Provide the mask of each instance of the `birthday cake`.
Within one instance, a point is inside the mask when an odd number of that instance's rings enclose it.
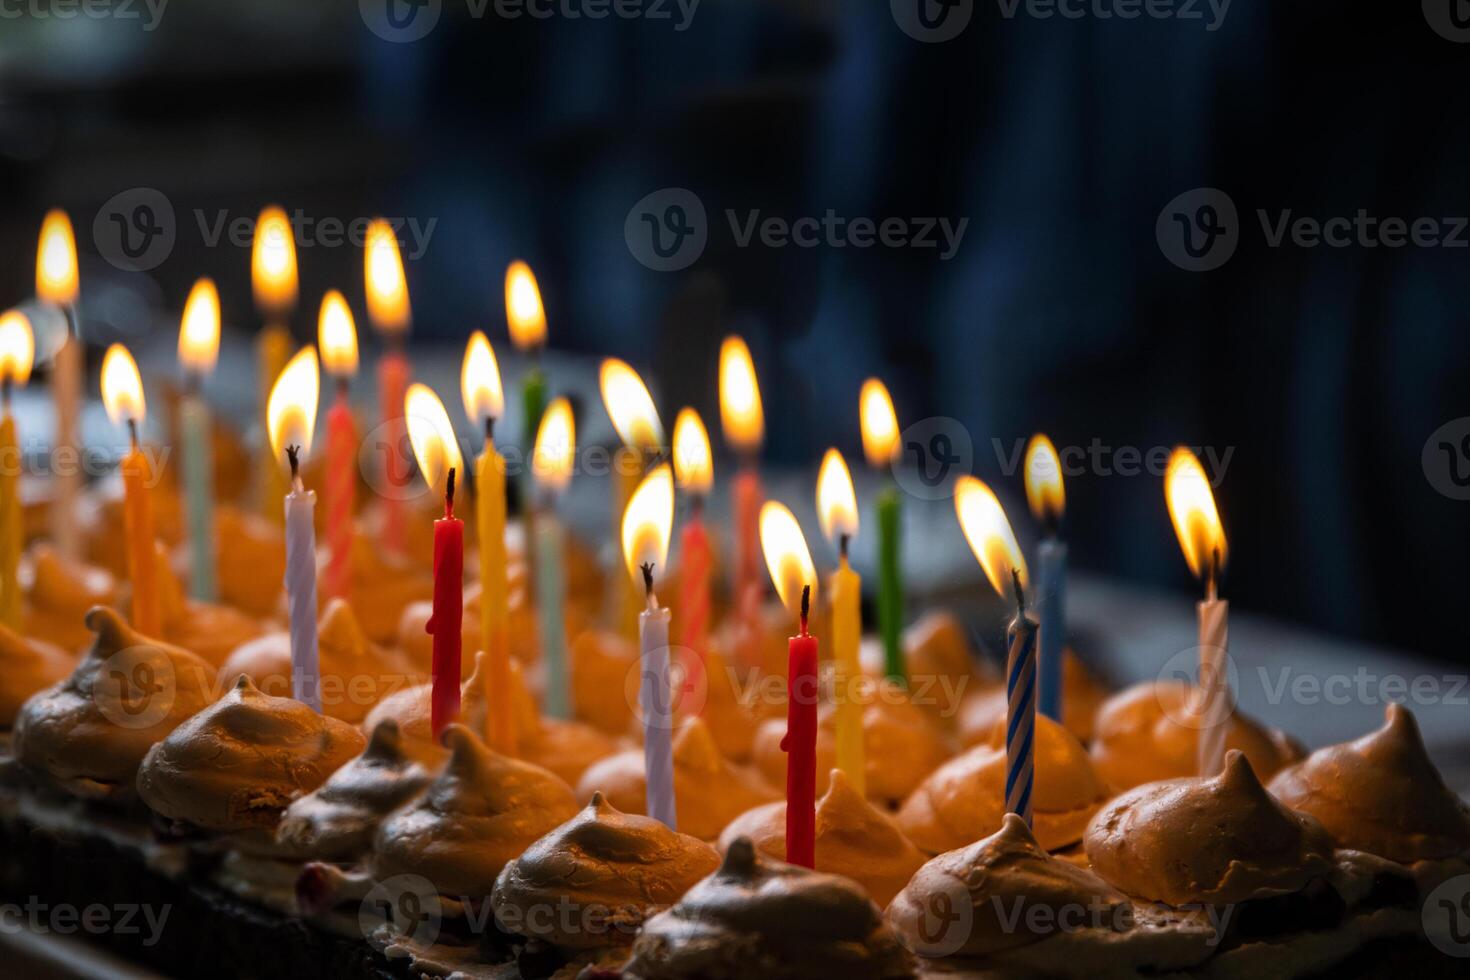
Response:
[[[574,422],[565,400],[541,412],[528,505],[511,521],[495,425],[504,401],[492,352],[480,336],[465,359],[465,410],[485,442],[472,465],[463,459],[442,403],[422,384],[399,394],[416,408],[407,427],[423,488],[418,499],[358,501],[357,422],[345,397],[332,406],[327,460],[310,456],[320,366],[311,348],[279,366],[266,421],[281,494],[264,517],[237,493],[204,492],[171,474],[154,487],[129,468],[123,487],[87,490],[82,554],[63,554],[37,530],[13,558],[0,640],[0,884],[50,902],[139,904],[171,912],[152,933],[105,939],[130,958],[173,975],[713,980],[753,977],[1183,978],[1378,976],[1390,964],[1427,976],[1454,975],[1459,910],[1452,886],[1470,877],[1470,811],[1436,772],[1409,709],[1393,705],[1379,731],[1310,753],[1289,735],[1240,714],[1209,682],[1159,681],[1110,692],[1083,651],[1057,642],[1055,548],[1036,587],[996,495],[968,476],[955,490],[958,522],[995,591],[1015,606],[1004,664],[989,662],[958,611],[932,607],[908,624],[881,602],[877,634],[866,638],[854,584],[825,588],[792,511],[763,501],[753,468],[735,478],[729,529],[704,525],[711,453],[697,413],[681,413],[671,465],[657,458],[664,437],[650,394],[621,361],[604,371],[604,400],[632,469],[612,479],[613,558],[561,525],[556,500],[571,474]],[[1179,539],[1206,588],[1200,638],[1223,644],[1222,533],[1197,494]],[[723,353],[747,396],[724,422],[730,445],[750,451],[760,440],[759,401],[748,350],[735,341]],[[322,336],[324,362],[345,391],[357,358],[345,304]],[[108,397],[141,460],[142,385]],[[856,507],[844,463],[848,516],[825,521],[845,575]],[[864,387],[890,437],[868,455],[889,460],[898,429],[885,390]],[[218,567],[203,589],[190,527],[213,534]],[[677,562],[667,561],[678,497],[691,502]],[[1057,501],[1042,493],[1037,516],[1054,533]],[[473,464],[475,494],[455,493]]]

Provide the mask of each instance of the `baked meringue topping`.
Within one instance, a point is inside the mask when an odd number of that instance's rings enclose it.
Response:
[[[841,769],[832,769],[827,790],[817,803],[815,831],[815,868],[819,871],[845,875],[864,887],[878,906],[885,906],[926,860],[924,855],[902,833],[892,818],[861,797]],[[721,849],[728,849],[737,838],[748,838],[761,853],[780,860],[785,856],[786,802],[775,802],[751,809],[731,822],[720,836]]]
[[[1317,819],[1289,809],[1265,790],[1242,752],[1230,750],[1223,771],[1215,777],[1172,780],[1142,785],[1110,801],[1089,825],[1084,846],[1095,872],[1128,895],[1176,906],[1198,903],[1227,904],[1295,892],[1328,872],[1333,863],[1333,842]]]
[[[582,949],[630,945],[645,918],[671,905],[720,864],[714,847],[687,834],[677,833],[653,818],[620,812],[596,792],[590,803],[573,818],[538,840],[502,870],[494,889],[493,902],[498,921],[510,931],[567,948]],[[573,914],[537,915],[538,910],[556,909],[568,903]]]
[[[112,608],[98,606],[86,613],[85,622],[94,635],[93,644],[67,679],[33,696],[22,707],[14,725],[13,752],[23,765],[77,795],[92,798],[131,797],[139,764],[152,746],[213,700],[213,668],[192,653],[138,633]]]
[[[1384,726],[1352,742],[1326,747],[1278,773],[1269,785],[1272,793],[1288,806],[1317,818],[1341,847],[1364,851],[1404,864],[1470,854],[1470,809],[1447,785],[1431,761],[1413,714],[1400,704],[1388,705]]]
[[[432,778],[430,771],[404,754],[396,723],[385,720],[375,728],[364,752],[335,771],[319,788],[289,804],[276,831],[276,842],[300,855],[326,860],[348,861],[368,851],[380,820],[424,790]]]
[[[493,753],[469,728],[457,724],[446,727],[443,738],[450,751],[446,766],[414,802],[390,815],[377,831],[371,864],[379,881],[396,874],[417,874],[428,880],[440,893],[460,900],[488,897],[501,870],[532,843],[576,814],[578,808],[571,788],[546,769]]]
[[[140,797],[155,813],[172,820],[213,831],[236,831],[275,827],[288,804],[320,786],[331,774],[364,748],[365,740],[357,728],[319,713],[295,699],[266,696],[242,674],[230,693],[190,718],[149,751],[138,771],[137,786]]]
[[[16,633],[4,625],[0,625],[0,732],[12,727],[23,704],[35,693],[60,682],[77,667],[76,658],[54,645],[43,640],[27,638]]]

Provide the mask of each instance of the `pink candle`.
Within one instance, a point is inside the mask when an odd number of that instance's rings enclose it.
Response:
[[[461,634],[463,607],[463,523],[452,514],[456,470],[450,468],[447,481],[444,516],[434,522],[433,589],[432,612],[425,629],[433,637],[432,655],[431,729],[436,740],[445,727],[458,718],[460,708]]]

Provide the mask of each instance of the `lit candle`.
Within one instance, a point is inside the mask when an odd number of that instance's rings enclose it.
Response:
[[[1038,548],[1039,579],[1036,600],[1040,627],[1039,640],[1039,695],[1038,710],[1052,720],[1062,723],[1064,662],[1066,635],[1065,597],[1066,593],[1067,546],[1060,538],[1059,530],[1065,507],[1065,493],[1059,457],[1053,444],[1047,436],[1038,433],[1030,439],[1025,458],[1024,483],[1029,506],[1033,515],[1043,527],[1044,537]]]
[[[1165,486],[1167,504],[1180,546],[1192,573],[1205,581],[1205,598],[1197,605],[1200,660],[1198,687],[1193,708],[1199,729],[1198,752],[1198,775],[1211,777],[1222,771],[1233,706],[1228,673],[1228,603],[1217,596],[1218,584],[1227,554],[1227,544],[1209,481],[1197,457],[1185,447],[1175,448],[1166,469]]]
[[[611,510],[616,538],[628,502],[634,489],[638,486],[649,463],[656,457],[664,443],[664,430],[648,389],[636,371],[623,361],[610,357],[602,362],[599,379],[602,401],[622,443],[613,460],[613,477],[611,483]],[[631,632],[637,622],[641,605],[638,583],[620,576],[612,576],[610,617],[620,630]]]
[[[114,344],[106,351],[101,372],[102,395],[108,415],[113,424],[127,428],[131,449],[119,465],[125,490],[124,515],[127,562],[132,590],[133,625],[142,634],[152,637],[162,636],[161,602],[157,582],[154,524],[151,497],[153,482],[150,464],[140,445],[138,430],[146,415],[143,387],[136,364],[127,349],[120,344]]]
[[[358,347],[356,329],[350,309],[341,293],[331,289],[324,295],[319,314],[318,344],[323,367],[334,379],[336,390],[334,403],[327,416],[328,435],[324,495],[326,510],[325,533],[328,552],[325,580],[327,598],[350,598],[352,583],[351,555],[353,539],[359,441],[349,399],[349,385],[358,368]]]
[[[293,697],[317,711],[321,712],[319,656],[317,637],[317,583],[314,523],[315,494],[304,487],[300,472],[301,461],[310,453],[320,393],[319,363],[315,347],[308,345],[291,358],[277,379],[267,401],[267,429],[272,447],[287,466],[290,480],[284,499],[286,554],[285,586],[288,604]]]
[[[212,280],[204,277],[195,283],[186,302],[182,318],[177,353],[185,372],[185,389],[178,408],[184,460],[182,466],[189,530],[192,595],[202,601],[213,602],[217,591],[217,575],[214,539],[213,445],[211,412],[201,392],[204,380],[213,372],[217,361],[220,330],[220,306],[218,292]]]
[[[956,484],[955,507],[963,533],[992,586],[1003,597],[1009,585],[1018,611],[1008,627],[1006,756],[1005,811],[1018,814],[1031,826],[1033,821],[1033,793],[1035,769],[1034,737],[1036,710],[1036,666],[1035,644],[1038,625],[1026,614],[1024,597],[1027,569],[1009,521],[993,492],[981,481],[966,474]]]
[[[758,520],[763,498],[757,463],[764,432],[762,401],[751,355],[745,341],[736,335],[723,340],[719,363],[719,391],[721,422],[725,440],[741,457],[741,465],[732,486],[734,533],[734,573],[732,577],[732,603],[740,627],[741,651],[747,665],[754,665],[758,659],[759,617],[761,598],[758,543]]]
[[[476,463],[476,512],[479,548],[481,648],[486,652],[489,690],[489,744],[500,754],[513,754],[516,736],[510,689],[511,683],[508,640],[508,585],[507,581],[505,460],[495,447],[494,427],[504,410],[502,383],[495,355],[484,333],[476,330],[468,342],[462,365],[461,388],[466,413],[473,426],[484,432],[484,449]]]
[[[639,708],[643,716],[647,813],[671,829],[677,829],[673,776],[672,731],[674,723],[673,694],[669,660],[669,636],[670,612],[659,605],[654,589],[654,572],[666,559],[673,518],[674,488],[671,467],[665,462],[651,471],[633,492],[621,522],[620,540],[630,578],[642,583],[647,604],[638,619],[641,661]]]
[[[296,349],[289,325],[289,318],[297,302],[298,288],[296,251],[293,228],[285,212],[277,206],[267,206],[258,216],[252,244],[252,287],[256,307],[265,324],[256,339],[262,432],[261,447],[263,457],[257,469],[262,483],[259,489],[262,512],[274,521],[282,514],[276,502],[289,492],[280,449],[273,447],[270,437],[268,405],[273,386]]]
[[[860,796],[865,794],[865,758],[862,721],[863,710],[858,698],[861,673],[859,654],[862,627],[860,610],[861,578],[851,567],[848,555],[850,541],[856,535],[859,524],[855,494],[849,470],[841,454],[833,447],[826,452],[819,471],[817,485],[817,505],[824,535],[838,548],[839,564],[831,579],[832,639],[834,660],[835,734],[836,761]]]
[[[901,554],[901,511],[899,494],[896,486],[888,485],[880,493],[876,501],[879,579],[877,610],[887,678],[899,684],[907,684],[906,667],[901,641],[904,613]],[[870,465],[879,472],[889,469],[901,450],[899,429],[891,397],[882,382],[870,377],[863,384],[860,394],[860,425],[865,456]]]
[[[51,511],[51,527],[54,544],[62,554],[75,558],[80,552],[76,505],[81,486],[81,471],[79,463],[78,420],[85,367],[85,354],[76,307],[79,294],[79,279],[74,235],[67,213],[53,209],[44,218],[38,246],[36,272],[36,292],[39,299],[60,307],[66,316],[68,328],[67,336],[53,358],[50,383],[56,414],[55,436],[52,449],[57,495]]]
[[[545,712],[551,718],[566,719],[571,717],[564,613],[566,585],[564,568],[565,532],[556,512],[556,500],[566,488],[572,476],[575,445],[575,424],[570,402],[565,398],[557,398],[546,408],[538,430],[532,462],[532,471],[543,498],[542,511],[534,526],[536,576],[540,633],[545,674]]]
[[[768,571],[781,599],[800,626],[797,634],[788,639],[788,726],[780,747],[787,753],[786,862],[813,869],[815,838],[817,704],[819,696],[817,639],[808,633],[808,617],[812,592],[816,582],[815,567],[797,521],[788,508],[774,501],[763,504],[759,518],[759,533]]]
[[[700,688],[704,673],[711,605],[710,580],[713,562],[703,515],[705,502],[713,481],[712,455],[708,435],[700,416],[694,409],[685,407],[676,418],[673,436],[673,463],[677,486],[689,497],[689,516],[681,535],[680,575],[681,579],[680,607],[681,617],[677,640],[684,662],[683,693],[687,695]]]
[[[367,306],[370,321],[386,344],[377,366],[385,452],[385,478],[389,487],[396,491],[406,486],[410,477],[406,459],[400,449],[404,434],[402,407],[412,371],[406,355],[404,342],[412,320],[405,273],[396,236],[390,224],[381,218],[369,223],[365,241],[364,263]],[[406,532],[402,499],[396,492],[384,494],[384,543],[392,550],[403,551]]]
[[[24,535],[19,489],[19,481],[21,456],[14,417],[11,410],[12,387],[27,384],[34,360],[34,337],[28,319],[17,310],[0,314],[0,623],[14,630],[20,630],[22,609],[18,570]]]
[[[533,445],[547,401],[547,390],[545,376],[539,364],[539,356],[546,343],[547,325],[544,308],[537,281],[529,265],[517,259],[507,267],[504,282],[505,305],[509,335],[517,350],[534,358],[522,378],[523,446],[529,449]]]
[[[461,671],[461,640],[463,605],[463,525],[452,512],[454,475],[464,464],[449,416],[438,396],[423,384],[415,383],[408,388],[403,412],[414,454],[424,478],[432,489],[442,488],[446,504],[445,515],[434,523],[432,610],[425,630],[432,636],[431,691],[431,727],[435,738],[459,716]],[[510,712],[505,702],[490,706],[496,715]],[[508,692],[508,683],[493,685],[490,692]]]

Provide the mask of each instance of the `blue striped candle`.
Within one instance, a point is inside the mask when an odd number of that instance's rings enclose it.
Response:
[[[1008,705],[1006,739],[1007,769],[1005,792],[1005,809],[1022,817],[1029,827],[1033,825],[1032,806],[1034,775],[1037,675],[1036,644],[1038,624],[1026,614],[1019,575],[1013,572],[1018,612],[1008,628],[1007,698]]]

